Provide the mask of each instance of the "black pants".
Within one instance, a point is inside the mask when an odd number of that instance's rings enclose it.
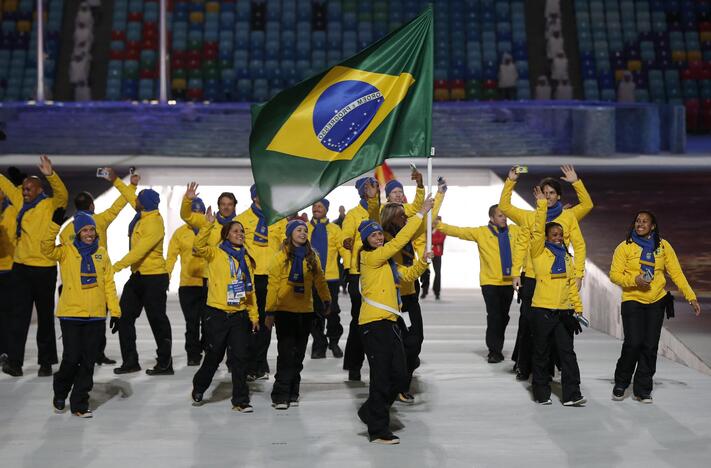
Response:
[[[180,305],[184,316],[186,325],[185,338],[185,349],[189,359],[200,359],[202,352],[201,325],[203,322],[203,312],[205,308],[206,295],[205,294],[206,289],[201,286],[180,286],[178,292]]]
[[[313,340],[312,347],[312,351],[325,351],[328,345],[337,344],[343,333],[343,329],[340,319],[340,309],[338,303],[338,297],[340,284],[338,280],[327,281],[328,288],[331,295],[331,309],[330,313],[325,319],[316,314],[313,319],[313,324],[311,332]],[[323,311],[323,303],[314,288],[313,299],[315,311]],[[327,330],[324,334],[324,328]]]
[[[490,354],[501,354],[503,348],[505,336],[505,331],[510,319],[509,314],[510,307],[513,297],[513,286],[505,286],[483,285],[481,288],[486,306],[487,317],[486,344]]]
[[[515,361],[520,373],[527,375],[531,374],[533,345],[530,318],[532,300],[535,290],[536,282],[535,278],[528,278],[523,274],[521,278],[522,284],[518,292],[518,296],[521,303],[518,330],[512,358]]]
[[[365,356],[360,331],[360,327],[358,323],[361,305],[361,295],[359,291],[359,286],[360,274],[348,274],[348,288],[351,304],[351,320],[344,355],[343,366],[344,370],[359,371],[362,367]]]
[[[0,272],[0,301],[0,355],[9,353],[9,343],[10,333],[9,329],[10,323],[10,319],[12,312],[12,303],[9,298],[11,298],[13,292],[12,288],[11,271]]]
[[[53,385],[55,399],[66,400],[71,389],[70,406],[72,412],[86,412],[89,408],[89,393],[93,387],[94,365],[99,356],[101,338],[104,334],[105,328],[105,320],[92,321],[78,320],[60,320],[63,348],[62,360],[59,369],[54,375]]]
[[[499,90],[500,96],[502,100],[516,100],[517,92],[517,88],[515,87],[507,87],[505,88],[499,88]]]
[[[166,311],[166,297],[169,281],[169,274],[145,275],[133,273],[125,285],[120,300],[122,315],[119,321],[119,338],[123,364],[128,365],[139,364],[139,359],[136,344],[136,334],[135,323],[141,312],[145,308],[147,318],[157,345],[157,367],[167,367],[171,362],[172,335],[171,326]]]
[[[209,306],[204,309],[204,324],[203,328],[206,353],[201,366],[193,378],[193,387],[197,392],[204,393],[210,385],[214,375],[225,355],[226,351],[230,354],[230,359],[232,383],[232,404],[236,406],[249,404],[249,389],[246,381],[248,357],[248,345],[251,334],[252,326],[247,311],[228,313]]]
[[[11,279],[12,295],[1,300],[8,300],[12,297],[12,311],[9,322],[9,335],[8,362],[14,366],[22,368],[24,362],[25,348],[34,305],[37,311],[37,329],[38,365],[50,365],[58,363],[54,322],[55,292],[57,276],[57,267],[35,267],[15,263],[12,268]]]
[[[410,385],[413,374],[420,364],[420,355],[424,339],[423,320],[417,294],[411,294],[402,296],[402,311],[409,313],[411,324],[409,330],[402,319],[397,320],[402,330],[401,336],[406,357],[407,377],[404,387],[399,391],[404,392],[409,392]]]
[[[370,381],[368,398],[361,407],[360,412],[367,422],[369,436],[376,437],[389,434],[389,410],[397,395],[405,385],[408,379],[406,359],[400,327],[397,323],[386,320],[382,320],[361,325],[362,338],[370,369]]]
[[[615,385],[626,389],[633,380],[633,392],[635,396],[650,396],[653,388],[653,378],[656,368],[658,345],[664,318],[664,299],[651,304],[644,304],[634,301],[624,301],[621,310],[624,334],[624,339],[620,357],[618,360],[615,372]]]
[[[419,279],[423,296],[427,295],[429,291],[430,281],[430,271],[429,267],[428,267]]]
[[[441,256],[436,256],[432,258],[432,263],[434,271],[433,291],[436,297],[440,297],[441,287]]]
[[[256,296],[259,315],[259,331],[251,336],[248,351],[249,355],[247,372],[251,375],[262,375],[270,372],[267,355],[271,339],[271,331],[264,326],[265,310],[267,293],[268,275],[254,275],[254,285]]]
[[[103,363],[103,358],[105,358],[105,351],[107,342],[106,335],[106,327],[104,327],[104,332],[100,339],[99,346],[99,352],[97,358],[97,364],[102,365]],[[58,294],[60,298],[63,290],[63,284],[60,284],[57,289],[58,289]],[[108,313],[108,308],[107,311]]]
[[[298,400],[301,377],[301,373],[309,335],[311,330],[314,313],[275,312],[275,322],[277,338],[277,370],[271,396],[273,403],[287,402]]]
[[[533,331],[534,348],[533,353],[533,370],[532,385],[534,398],[539,402],[547,400],[551,395],[549,366],[552,347],[554,343],[560,358],[561,370],[562,398],[564,402],[573,400],[576,396],[580,395],[580,374],[573,343],[573,334],[565,326],[561,320],[561,314],[569,313],[564,310],[556,310],[537,308],[531,308],[531,323]]]

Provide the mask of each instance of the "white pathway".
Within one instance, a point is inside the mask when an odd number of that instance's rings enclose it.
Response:
[[[486,364],[484,343],[485,315],[478,291],[451,291],[443,295],[444,301],[424,300],[426,338],[421,367],[417,373],[417,404],[411,407],[396,405],[391,420],[403,442],[398,446],[376,446],[367,442],[365,429],[354,413],[368,392],[365,384],[346,383],[340,361],[331,358],[317,361],[306,360],[302,386],[302,405],[280,413],[270,408],[271,381],[252,385],[253,415],[231,412],[229,375],[220,370],[208,395],[210,403],[198,408],[191,407],[189,397],[193,368],[186,368],[182,336],[183,321],[175,296],[168,301],[174,332],[175,376],[151,378],[142,373],[118,378],[107,368],[97,368],[91,402],[96,414],[92,420],[82,420],[68,414],[54,415],[51,408],[51,379],[36,377],[34,325],[30,332],[25,377],[16,379],[0,375],[0,467],[109,467],[163,467],[246,466],[333,467],[400,466],[409,467],[530,467],[543,466],[704,467],[711,461],[711,378],[660,357],[655,385],[655,404],[645,406],[628,398],[622,402],[610,401],[611,377],[621,342],[589,329],[575,340],[582,374],[583,392],[590,402],[586,408],[565,408],[554,398],[554,406],[542,407],[532,403],[527,383],[515,382],[509,361],[495,365]],[[154,344],[145,317],[138,320],[142,364],[145,369],[153,363]],[[514,304],[505,352],[508,358],[515,334],[518,306]],[[108,355],[119,357],[117,338],[110,335]],[[347,296],[340,296],[345,318],[349,316]],[[270,365],[275,366],[275,346],[271,346]]]

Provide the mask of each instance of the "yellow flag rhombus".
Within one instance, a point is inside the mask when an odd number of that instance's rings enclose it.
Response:
[[[327,162],[341,160],[351,160],[370,136],[404,98],[415,80],[411,74],[403,73],[398,76],[369,72],[337,65],[326,74],[299,105],[278,131],[266,149],[294,156]]]

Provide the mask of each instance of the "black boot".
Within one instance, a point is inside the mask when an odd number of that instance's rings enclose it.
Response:
[[[154,368],[146,369],[146,374],[150,376],[165,375],[174,375],[174,371],[172,365],[172,358],[167,365],[161,365],[157,363]]]

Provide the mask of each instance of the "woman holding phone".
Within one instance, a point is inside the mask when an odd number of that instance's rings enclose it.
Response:
[[[623,400],[626,389],[632,381],[634,398],[643,403],[652,404],[653,379],[656,369],[657,352],[665,311],[669,307],[673,307],[673,297],[665,290],[667,273],[692,307],[697,317],[701,312],[701,306],[683,273],[675,252],[670,243],[661,237],[660,230],[655,215],[650,211],[643,210],[637,213],[628,230],[627,237],[615,248],[610,271],[610,280],[623,289],[621,310],[624,335],[624,341],[615,372],[615,381],[612,398],[616,401]]]

